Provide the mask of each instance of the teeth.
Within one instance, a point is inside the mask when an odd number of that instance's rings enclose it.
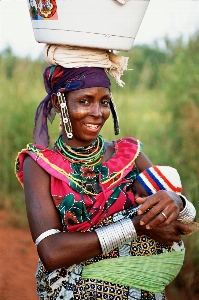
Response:
[[[86,124],[86,126],[92,129],[97,129],[98,127],[98,125],[88,124]]]

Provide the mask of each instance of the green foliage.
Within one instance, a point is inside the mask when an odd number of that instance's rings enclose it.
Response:
[[[186,192],[199,194],[198,188],[199,176],[198,160],[199,142],[199,74],[198,70],[199,62],[199,31],[190,39],[188,43],[184,45],[182,40],[180,39],[174,43],[167,42],[167,51],[170,53],[171,63],[165,66],[163,75],[165,79],[164,89],[167,96],[166,111],[170,113],[171,119],[168,129],[168,134],[172,139],[172,145],[170,149],[170,155],[174,157],[174,163],[178,165],[178,169],[181,175]]]
[[[3,50],[0,58],[1,66],[5,66],[4,67],[5,76],[8,78],[11,78],[13,74],[14,66],[15,68],[17,58],[12,54],[12,49],[9,47]]]
[[[161,70],[160,66],[164,65],[167,62],[168,56],[163,50],[159,49],[158,45],[154,44],[154,46],[152,47],[145,45],[135,47],[130,51],[128,53],[124,52],[120,52],[119,54],[129,58],[128,63],[128,72],[124,72],[122,79],[125,83],[125,90],[132,93],[132,90],[138,88],[138,87],[146,89],[152,89],[158,86],[160,86],[161,82]],[[117,86],[115,82],[113,82],[113,90],[117,91],[121,90]]]
[[[41,83],[44,64],[39,61],[32,61],[28,58],[22,59],[13,56],[11,50],[9,49],[4,51],[0,57],[1,66],[0,87],[1,85],[0,104],[0,126],[1,138],[0,143],[2,164],[1,165],[0,179],[1,185],[1,191],[5,194],[14,192],[19,188],[19,184],[13,176],[14,164],[15,158],[17,153],[20,149],[24,148],[28,141],[32,142],[32,129],[34,124],[33,113],[36,107],[36,100],[41,99],[45,94]],[[14,62],[12,66],[11,62]],[[0,201],[3,201],[2,197]],[[3,203],[0,204],[2,207]]]

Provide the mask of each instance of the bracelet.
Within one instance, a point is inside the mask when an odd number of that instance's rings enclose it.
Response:
[[[44,232],[40,235],[39,236],[35,241],[35,245],[37,246],[42,240],[51,235],[61,232],[60,230],[56,229],[51,229],[49,230],[48,230]]]
[[[126,242],[135,241],[137,237],[137,234],[134,226],[133,223],[130,218],[128,218],[110,225],[99,228],[98,227],[95,231],[98,237],[101,247],[103,255],[108,253],[112,250],[126,243]]]
[[[183,196],[184,203],[185,201],[185,206],[183,210],[179,212],[179,216],[177,220],[181,221],[187,219],[185,220],[189,220],[193,221],[195,219],[196,215],[196,210],[192,203],[187,200],[185,196],[180,195],[181,199]]]

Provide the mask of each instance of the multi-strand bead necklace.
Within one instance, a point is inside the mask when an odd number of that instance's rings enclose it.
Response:
[[[91,145],[84,147],[79,147],[77,148],[71,147],[64,143],[62,139],[62,138],[61,134],[55,143],[58,152],[64,156],[71,162],[75,164],[76,163],[77,163],[88,166],[93,166],[99,163],[103,155],[105,150],[104,139],[99,135],[96,139]]]
[[[82,190],[87,193],[93,195],[98,194],[101,190],[99,182],[99,173],[101,170],[101,166],[100,162],[103,155],[105,151],[104,139],[99,135],[96,139],[91,145],[84,147],[73,148],[64,143],[61,135],[54,144],[58,152],[73,164],[72,168],[73,168],[75,174],[71,174],[74,183],[75,183],[80,187],[81,185]]]

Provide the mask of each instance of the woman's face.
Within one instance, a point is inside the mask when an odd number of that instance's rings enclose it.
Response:
[[[68,140],[65,131],[63,134],[63,141],[69,145],[73,147],[78,147],[85,146],[91,143],[95,140],[104,124],[108,118],[110,114],[110,104],[109,106],[110,98],[110,92],[108,88],[100,87],[92,87],[78,90],[66,93],[66,100],[67,104],[72,127],[73,135],[73,140]]]

